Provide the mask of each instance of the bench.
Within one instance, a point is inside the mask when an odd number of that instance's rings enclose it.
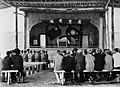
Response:
[[[98,71],[89,72],[86,70],[83,71],[84,74],[87,73],[97,74],[102,73],[102,74],[107,73],[111,74],[110,75],[114,73],[115,75],[116,73],[117,79],[116,77],[117,82],[120,82],[120,69],[114,69],[111,71],[106,70]],[[91,79],[89,82],[92,83]]]
[[[116,82],[120,82],[120,69],[114,69],[111,71],[105,70],[101,71],[97,71],[89,72],[86,70],[83,71],[83,74],[88,73],[96,74],[99,73],[104,73],[102,74],[106,73],[110,73],[109,74],[115,73],[117,76],[116,80],[118,81]],[[63,71],[65,70],[62,70],[58,71],[54,71],[54,72],[56,76],[56,80],[57,78],[58,83],[61,83],[63,86],[65,82],[64,73],[73,73],[73,80],[75,78],[74,75],[75,72],[74,71],[68,72]],[[60,76],[59,78],[56,74],[59,74]],[[91,79],[89,82],[90,83],[92,83]],[[59,81],[60,81],[61,82],[59,82]]]
[[[73,80],[74,78],[74,71],[73,70],[70,72],[66,72],[63,70],[59,70],[61,71],[54,71],[54,72],[56,76],[56,78],[59,84],[60,82],[63,86],[65,82],[64,74],[67,73],[73,73]],[[60,76],[59,78],[57,74],[61,75]]]
[[[31,75],[34,73],[36,73],[40,71],[41,69],[42,71],[43,64],[46,64],[46,62],[24,62],[24,71],[26,74],[26,76]]]
[[[7,84],[10,84],[11,80],[11,73],[16,73],[17,75],[18,71],[19,70],[2,70],[2,73],[4,73],[8,75],[7,78]]]

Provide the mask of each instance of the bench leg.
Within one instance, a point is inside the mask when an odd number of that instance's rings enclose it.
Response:
[[[10,83],[10,72],[8,72],[7,84],[9,85]]]
[[[74,81],[75,77],[75,73],[73,71],[73,78],[72,78]]]
[[[64,73],[63,71],[60,75],[61,79],[61,82],[63,86],[65,82]]]
[[[117,74],[117,79],[116,77],[117,82],[120,82],[120,74]]]
[[[60,73],[56,73],[55,71],[55,75],[58,83],[60,83]]]
[[[20,82],[24,83],[24,76],[22,76],[21,79],[22,81]]]

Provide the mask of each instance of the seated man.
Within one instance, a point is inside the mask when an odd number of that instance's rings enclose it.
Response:
[[[116,69],[120,69],[120,55],[119,50],[120,49],[116,48],[114,50],[115,53],[113,54],[114,64],[114,68]]]
[[[105,56],[106,54],[105,59],[105,63],[103,72],[104,71],[106,70],[107,71],[111,71],[113,70],[113,58],[111,54],[110,50],[106,49],[108,50],[105,50]],[[112,81],[111,76],[110,78],[110,73],[108,72],[109,73],[104,73],[104,77],[108,80],[110,80],[111,79]],[[112,77],[113,79],[113,76]]]
[[[76,82],[80,82],[81,80],[81,82],[85,80],[84,79],[83,71],[85,68],[85,56],[82,55],[82,50],[78,50],[75,57],[75,65],[76,63],[75,68],[75,78]]]
[[[75,69],[75,60],[72,56],[71,58],[70,52],[63,51],[63,55],[64,57],[62,61],[62,62],[61,66],[62,64],[62,69],[66,72],[70,72]],[[71,82],[72,78],[72,73],[66,73],[64,74],[65,80],[65,82],[70,80]]]
[[[61,77],[60,73],[56,73],[56,71],[58,71],[62,70],[61,64],[62,62],[63,56],[61,55],[61,51],[59,50],[57,50],[57,53],[54,57],[54,70],[58,83],[60,83],[60,79]]]
[[[3,66],[2,70],[12,70],[12,61],[11,56],[10,58],[11,52],[9,51],[6,52],[6,58],[5,56],[3,62]],[[2,82],[5,82],[5,73],[2,73]]]
[[[94,70],[98,71],[102,71],[104,69],[105,59],[105,55],[103,54],[102,53],[101,49],[97,49],[95,54],[94,55],[95,59],[95,63]]]
[[[113,69],[113,57],[109,54],[112,53],[108,50],[106,50],[105,53],[106,57],[105,55],[105,61],[104,70],[112,71]]]
[[[87,54],[85,56],[85,64],[86,62],[85,67],[86,71],[85,69],[84,72],[89,72],[91,73],[87,73],[85,76],[85,79],[89,80],[91,82],[92,79],[93,81],[93,74],[91,72],[94,72],[94,67],[95,63],[94,65],[95,58],[92,54],[92,50],[88,49],[90,50],[87,50]]]
[[[13,64],[13,68],[14,70],[18,70],[21,74],[24,78],[25,73],[24,75],[23,68],[23,59],[21,55],[20,54],[20,50],[18,49],[13,50],[15,51],[15,55],[12,56]],[[13,74],[13,82],[17,82],[15,81],[17,80],[15,76]],[[18,75],[19,77],[19,74]]]

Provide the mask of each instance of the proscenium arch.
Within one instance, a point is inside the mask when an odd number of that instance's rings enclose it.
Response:
[[[99,32],[97,27],[91,23],[89,22],[91,21],[84,21],[83,24],[83,35],[88,35],[88,48],[98,48],[99,44]],[[43,21],[43,22],[38,23],[32,26],[30,30],[30,39],[29,43],[30,41],[30,46],[40,46],[40,36],[41,34],[45,34],[45,33],[47,29],[49,24],[48,23]],[[33,44],[33,40],[37,40],[37,44]]]

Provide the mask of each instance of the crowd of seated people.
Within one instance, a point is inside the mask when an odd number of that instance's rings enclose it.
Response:
[[[78,83],[88,80],[89,82],[89,80],[92,81],[90,80],[100,81],[102,79],[108,80],[106,81],[112,80],[116,78],[116,75],[114,74],[110,75],[110,73],[100,74],[102,73],[98,73],[96,74],[91,72],[99,71],[97,72],[102,71],[111,71],[115,68],[116,69],[120,69],[120,58],[119,60],[120,56],[119,49],[117,48],[115,48],[113,52],[108,49],[104,49],[104,51],[103,51],[100,49],[92,49],[84,50],[80,50],[76,48],[74,48],[71,54],[69,51],[65,50],[63,51],[57,50],[57,53],[55,57],[54,58],[54,65],[55,63],[54,71],[59,71],[64,70],[66,72],[71,72],[73,69],[75,73],[74,74],[75,78],[74,81]],[[65,80],[65,82],[69,81],[73,81],[72,76],[72,74],[70,73],[66,73],[64,74]],[[58,83],[60,82],[60,73],[55,73]],[[88,73],[83,73],[85,72],[90,72]]]
[[[20,72],[23,77],[25,76],[25,75],[23,71],[23,59],[21,55],[20,56],[20,51],[17,47],[15,50],[9,51],[6,52],[6,56],[4,58],[2,62],[3,66],[2,64],[2,70],[18,70],[19,73],[17,73],[17,76],[19,76]],[[13,82],[17,82],[16,73],[11,73],[11,81]],[[6,82],[5,75],[5,73],[2,73],[2,82]]]
[[[47,51],[43,50],[35,51],[37,50],[32,50],[26,49],[28,50],[23,50],[25,51],[21,50],[21,56],[23,57],[23,61],[26,62],[48,62],[45,64],[44,65],[43,69],[48,69],[48,64],[51,62],[49,60]]]
[[[46,69],[48,69],[48,64],[50,63],[48,58],[48,54],[47,51],[43,50],[41,51],[29,50],[29,49],[22,51],[24,50],[19,50],[17,47],[16,49],[9,51],[6,52],[6,56],[2,59],[1,57],[1,64],[0,62],[1,66],[1,70],[0,71],[3,70],[17,70],[19,71],[18,75],[20,72],[22,76],[25,76],[25,73],[23,71],[24,67],[23,63],[26,62],[47,62],[47,64],[43,64],[45,65],[41,68]],[[16,75],[17,74],[13,73],[11,75],[12,82],[17,82]],[[2,82],[6,82],[7,81],[5,77],[5,73],[2,73]]]

